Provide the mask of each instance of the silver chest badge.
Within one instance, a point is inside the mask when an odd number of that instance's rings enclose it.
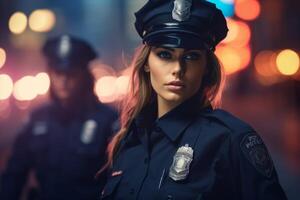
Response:
[[[92,142],[94,138],[96,127],[97,129],[97,122],[94,120],[90,120],[92,119],[88,120],[84,123],[82,132],[81,136],[81,140],[84,144],[88,144]]]
[[[179,21],[183,21],[187,20],[190,16],[190,9],[192,5],[192,0],[175,0],[174,3],[174,7],[172,13],[172,18],[175,20]]]
[[[186,145],[179,148],[173,158],[173,162],[170,168],[169,175],[169,177],[173,179],[175,181],[183,180],[186,179],[186,178],[189,173],[189,166],[193,159],[193,150],[187,143]]]
[[[39,135],[43,135],[47,133],[47,123],[43,121],[38,121],[34,123],[33,130],[33,135],[37,136]]]

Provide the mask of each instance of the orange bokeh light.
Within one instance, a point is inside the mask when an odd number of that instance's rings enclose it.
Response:
[[[221,42],[227,44],[234,47],[243,47],[248,45],[250,41],[251,37],[251,30],[249,26],[245,23],[244,22],[231,19],[228,18],[227,20],[229,31],[227,37]]]
[[[251,58],[251,51],[249,46],[248,46],[241,48],[235,48],[227,46],[221,46],[216,49],[216,54],[218,58],[219,58],[224,68],[225,74],[228,75],[233,74],[244,69],[249,65]]]
[[[298,55],[295,51],[288,49],[282,51],[277,55],[276,62],[277,68],[279,72],[283,75],[289,76],[294,75],[296,74],[300,67],[299,64],[300,64],[300,60]]]
[[[235,6],[235,14],[240,18],[244,20],[246,20],[250,21],[256,19],[259,15],[261,11],[260,3],[256,0],[237,0]]]
[[[260,75],[265,77],[274,76],[278,75],[278,71],[276,68],[276,53],[272,51],[261,51],[261,52],[257,54],[254,60],[254,64],[256,72]]]
[[[229,31],[228,29],[228,33],[226,37],[222,42],[223,43],[228,43],[234,41],[238,36],[239,31],[239,27],[236,21],[237,20],[229,19],[231,18],[226,18],[227,24]]]

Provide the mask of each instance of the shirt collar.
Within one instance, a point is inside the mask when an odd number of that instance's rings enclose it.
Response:
[[[158,104],[154,103],[144,108],[139,115],[135,118],[134,122],[137,128],[158,129],[162,131],[162,132],[174,142],[194,119],[198,113],[208,109],[212,110],[211,106],[206,107],[201,109],[200,105],[202,104],[200,99],[198,96],[194,96],[176,107],[170,111],[160,118],[156,120],[157,116],[157,105]]]

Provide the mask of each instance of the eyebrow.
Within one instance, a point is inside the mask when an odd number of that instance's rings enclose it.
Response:
[[[166,47],[154,47],[154,49],[159,49],[159,48],[168,50],[174,52],[175,51],[174,48]]]

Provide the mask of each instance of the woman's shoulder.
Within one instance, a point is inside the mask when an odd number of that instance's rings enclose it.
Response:
[[[244,135],[250,132],[255,132],[255,131],[248,123],[228,112],[222,109],[212,109],[205,112],[201,113],[199,117],[202,118],[206,118],[211,126],[220,126],[228,130],[228,132],[234,135]]]

